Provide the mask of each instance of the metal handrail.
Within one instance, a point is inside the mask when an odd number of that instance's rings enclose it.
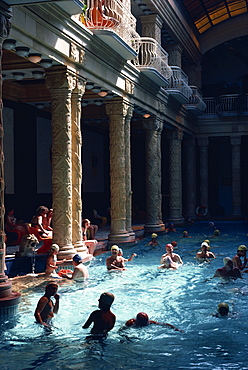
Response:
[[[206,105],[202,98],[202,94],[200,90],[199,90],[197,86],[190,86],[190,87],[192,91],[192,95],[189,97],[189,101],[186,105],[186,107],[193,107],[201,111],[202,112],[206,109]]]
[[[136,18],[132,14],[130,10],[126,5],[127,4],[119,0],[85,0],[85,8],[81,15],[81,21],[84,25],[90,29],[103,30],[111,30],[116,32],[128,45],[132,46],[133,40],[135,38],[139,39],[139,35],[136,31]]]
[[[148,67],[156,69],[165,79],[169,79],[172,75],[172,71],[168,63],[168,54],[155,39],[147,37],[140,37],[140,38],[133,40],[133,47],[138,54],[137,57],[133,61],[134,65],[139,68],[144,67]]]
[[[188,85],[188,77],[185,73],[180,67],[176,66],[170,66],[172,70],[172,75],[169,81],[169,84],[168,89],[177,90],[181,91],[181,92],[186,98],[190,98],[191,94],[192,96],[192,91],[190,87]]]

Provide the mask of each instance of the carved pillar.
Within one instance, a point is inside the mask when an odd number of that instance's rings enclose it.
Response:
[[[83,95],[85,91],[85,82],[81,78],[77,78],[76,85],[72,92],[71,105],[72,120],[71,121],[71,134],[72,156],[72,223],[72,243],[75,248],[79,251],[88,250],[82,240],[82,196],[81,194],[82,176],[81,149],[82,145],[82,139],[80,121],[81,123],[81,100]]]
[[[236,216],[240,216],[241,214],[241,185],[240,164],[240,153],[241,137],[239,136],[237,137],[231,137],[230,142],[231,140],[232,150],[232,201],[233,215]]]
[[[197,86],[201,91],[202,84],[201,80],[202,72],[202,67],[199,65],[192,64],[188,65],[185,65],[184,70],[184,71],[188,77],[189,85],[190,86]]]
[[[208,208],[208,139],[207,137],[205,138],[198,138],[198,144],[200,148],[200,205]]]
[[[169,143],[169,166],[170,164],[169,170],[170,176],[169,193],[170,221],[176,224],[181,224],[184,222],[184,218],[182,216],[182,183],[181,160],[181,145],[183,137],[183,133],[181,129],[177,129],[168,133]]]
[[[140,19],[142,26],[142,36],[145,37],[149,37],[155,39],[161,46],[161,31],[163,23],[162,20],[158,14],[153,14],[149,15],[142,15],[141,14]]]
[[[166,45],[166,50],[169,54],[168,60],[168,64],[171,66],[177,66],[181,68],[182,66],[182,60],[181,62],[183,49],[182,46],[179,44],[173,44],[171,45]]]
[[[126,176],[126,229],[129,234],[129,236],[135,238],[135,234],[132,229],[132,197],[131,176],[131,149],[130,136],[131,138],[130,131],[130,124],[133,113],[133,107],[129,105],[127,112],[127,114],[125,120],[124,136],[125,140],[125,164],[126,170],[125,168]]]
[[[195,217],[196,201],[196,159],[195,146],[196,148],[195,141],[195,137],[188,137],[190,138],[185,138],[184,142],[186,150],[186,159],[185,164],[186,170],[185,168],[186,178],[186,212],[187,218],[190,218]]]
[[[126,179],[125,136],[125,119],[129,106],[127,102],[123,100],[114,100],[110,102],[106,102],[106,112],[109,117],[110,155],[110,177],[111,207],[110,211],[111,217],[111,227],[109,237],[109,242],[116,242],[116,243],[129,240],[129,235],[126,229],[126,211],[127,201],[126,197],[127,193]]]
[[[161,183],[161,134],[163,127],[163,122],[155,117],[150,119],[142,121],[144,126],[146,134],[146,222],[145,227],[147,231],[160,231],[164,230],[164,225],[162,221],[162,214],[161,210],[162,206]]]
[[[2,109],[3,109],[2,98],[2,47],[4,39],[8,37],[11,25],[10,21],[11,17],[11,13],[8,8],[4,9],[5,8],[0,7],[0,71],[1,75],[0,90],[0,316],[3,316],[13,314],[17,311],[17,307],[21,300],[20,294],[12,291],[12,283],[4,273],[5,267],[5,255],[6,247],[5,243],[4,220],[4,168],[3,161],[4,163],[3,144],[3,126]]]
[[[72,144],[71,139],[72,135],[71,108],[71,102],[72,92],[76,86],[76,76],[64,67],[60,68],[54,67],[51,71],[47,72],[46,79],[46,84],[51,94],[52,112],[52,180],[53,202],[54,215],[53,218],[53,242],[60,246],[59,257],[60,259],[72,257],[76,252],[72,244]]]

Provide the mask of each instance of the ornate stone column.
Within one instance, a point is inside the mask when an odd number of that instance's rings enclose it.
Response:
[[[125,162],[126,184],[126,229],[129,234],[130,238],[135,238],[135,234],[132,229],[132,197],[131,176],[131,157],[130,128],[131,119],[133,114],[133,106],[129,106],[127,112],[127,114],[125,120],[124,134],[125,142]]]
[[[200,148],[200,206],[204,206],[208,209],[208,139],[209,138],[206,137],[202,138],[198,138],[198,144]]]
[[[184,223],[184,219],[182,216],[182,181],[181,158],[181,145],[183,137],[182,129],[176,129],[168,133],[169,143],[169,166],[170,164],[169,171],[170,175],[169,192],[170,221],[176,224],[180,224]]]
[[[75,248],[80,251],[88,250],[82,240],[82,197],[81,193],[82,179],[82,174],[81,151],[82,144],[81,125],[80,127],[81,119],[81,100],[83,95],[85,91],[85,81],[78,77],[76,80],[76,87],[72,90],[71,107],[72,120],[71,121],[71,135],[72,157],[72,243]]]
[[[162,20],[158,14],[153,14],[149,15],[142,15],[141,14],[140,19],[142,26],[142,36],[145,37],[149,37],[155,39],[161,46],[161,31],[163,23]]]
[[[240,153],[241,137],[239,136],[234,136],[236,137],[231,137],[230,140],[232,148],[232,201],[233,215],[236,216],[241,216],[241,185],[240,164]]]
[[[6,247],[5,243],[4,220],[4,168],[3,161],[4,163],[3,144],[3,124],[2,111],[3,107],[2,100],[2,47],[4,39],[8,37],[11,25],[11,13],[8,8],[4,9],[5,8],[0,7],[0,71],[1,75],[0,90],[0,316],[10,315],[16,313],[18,305],[21,300],[20,294],[16,292],[12,292],[12,283],[4,273],[5,267],[5,255]]]
[[[185,138],[184,142],[186,150],[186,159],[185,164],[186,170],[185,168],[186,176],[186,214],[188,218],[190,218],[195,217],[196,201],[196,166],[195,137],[187,137],[189,138]]]
[[[161,210],[162,206],[161,183],[161,133],[163,129],[163,121],[155,117],[143,121],[143,125],[145,130],[146,136],[146,222],[145,227],[146,231],[151,232],[156,231],[160,231],[164,230],[164,225],[162,221],[162,214]]]
[[[111,227],[108,241],[116,243],[129,241],[129,234],[126,229],[127,225],[126,213],[127,201],[126,168],[126,160],[125,153],[126,155],[125,142],[125,118],[127,114],[129,106],[128,102],[124,100],[113,100],[106,103],[106,112],[109,117],[110,156],[110,198],[111,205],[110,209],[111,221]]]
[[[52,180],[53,202],[54,215],[53,218],[53,242],[59,245],[60,249],[59,254],[59,259],[67,258],[71,258],[76,252],[72,244],[72,141],[71,102],[72,92],[76,87],[76,78],[75,74],[65,67],[54,67],[46,74],[46,84],[51,94],[52,112]]]
[[[177,44],[172,44],[166,45],[166,51],[169,53],[168,62],[170,66],[177,66],[181,68],[182,66],[182,60],[181,62],[183,49],[182,46],[180,44],[176,43]]]

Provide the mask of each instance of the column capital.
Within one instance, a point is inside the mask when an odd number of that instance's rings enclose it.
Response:
[[[163,129],[163,120],[157,117],[153,117],[145,120],[143,120],[143,126],[145,130],[152,131],[158,131],[156,132],[161,133]]]
[[[0,42],[3,42],[4,39],[8,37],[11,27],[11,22],[12,14],[10,9],[6,7],[0,6]]]
[[[208,137],[201,137],[199,138],[198,136],[197,141],[199,146],[203,147],[207,147],[209,144]]]
[[[155,24],[161,28],[162,30],[163,21],[159,14],[152,14],[148,15],[140,15],[140,17],[139,17],[142,24],[148,24],[150,23]]]
[[[123,99],[119,99],[115,100],[114,99],[110,102],[106,102],[105,104],[106,114],[109,116],[113,115],[122,116],[126,116],[128,113],[129,108],[131,108],[132,107],[128,101]]]
[[[182,128],[178,128],[171,131],[168,131],[167,136],[170,140],[176,140],[180,142],[183,140],[183,132]]]
[[[55,66],[57,67],[53,67],[48,71],[46,73],[45,79],[46,85],[49,91],[59,90],[64,89],[72,91],[76,88],[79,88],[80,83],[79,82],[76,73],[66,67],[59,67]]]
[[[241,144],[241,136],[236,136],[234,137],[230,137],[230,142],[232,146],[237,146]]]

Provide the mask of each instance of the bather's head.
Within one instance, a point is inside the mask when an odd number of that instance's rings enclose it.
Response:
[[[223,302],[219,304],[218,305],[218,309],[217,309],[219,314],[222,316],[227,316],[229,312],[229,305],[227,303]]]
[[[233,262],[231,258],[229,257],[225,257],[224,259],[223,257],[223,262],[225,267],[227,271],[231,271],[233,268]]]
[[[102,293],[99,299],[99,302],[98,307],[103,310],[109,310],[115,298],[113,294],[108,292],[103,292],[105,293]]]
[[[138,326],[147,326],[149,322],[149,318],[147,314],[143,312],[139,312],[141,313],[138,313],[135,320],[135,324]]]

